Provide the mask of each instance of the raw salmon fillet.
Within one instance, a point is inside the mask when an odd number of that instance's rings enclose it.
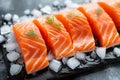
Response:
[[[70,10],[66,10],[55,14],[56,18],[62,22],[67,30],[70,34],[73,42],[73,47],[75,51],[85,52],[86,51],[90,51],[95,49],[95,43],[91,28],[90,27],[86,17],[80,12],[76,9],[72,9]]]
[[[86,15],[91,26],[92,30],[93,31],[95,36],[96,36],[100,43],[102,47],[109,47],[120,43],[120,40],[119,35],[116,28],[114,23],[107,13],[96,3],[91,3],[87,4],[85,6],[85,4],[79,7],[78,10],[79,10],[85,14],[85,17]]]
[[[22,52],[22,57],[23,57],[26,69],[26,71],[28,74],[33,73],[44,68],[48,66],[49,63],[46,56],[47,56],[47,49],[44,41],[40,33],[38,28],[31,22],[33,21],[31,21],[27,22],[19,23],[13,26],[13,30],[14,32],[20,47]]]
[[[71,38],[69,34],[64,27],[61,22],[57,20],[54,16],[50,15],[46,16],[44,16],[38,19],[36,19],[33,21],[38,27],[42,35],[46,42],[46,43],[50,48],[54,54],[55,58],[58,59],[65,57],[72,56],[74,53],[72,42]]]
[[[98,3],[109,15],[113,20],[118,30],[120,30],[120,0],[100,0]]]

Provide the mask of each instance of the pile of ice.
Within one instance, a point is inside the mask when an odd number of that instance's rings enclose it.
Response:
[[[65,0],[62,5],[59,0],[55,0],[52,4],[50,7],[50,5],[46,5],[44,6],[41,4],[38,5],[38,8],[32,10],[28,9],[27,9],[22,13],[25,13],[21,16],[20,16],[16,14],[7,13],[4,15],[2,15],[4,22],[1,24],[3,24],[0,28],[0,43],[4,45],[3,46],[5,49],[6,47],[7,52],[6,56],[11,65],[10,66],[10,74],[12,75],[16,75],[20,73],[22,69],[23,65],[23,61],[21,57],[21,52],[18,43],[16,39],[13,31],[12,30],[12,25],[17,23],[20,22],[21,22],[34,19],[34,18],[38,18],[44,15],[48,14],[52,14],[59,11],[59,10],[75,8],[79,6],[80,5],[71,1],[73,0]],[[99,58],[100,59],[105,59],[106,55],[106,48],[102,47],[97,47],[95,51],[91,52],[92,53],[88,56],[87,57],[86,53],[76,52],[77,53],[73,56],[69,58],[67,57],[61,59],[63,60],[58,60],[54,59],[53,55],[51,55],[51,51],[47,56],[50,62],[49,67],[52,71],[57,72],[59,72],[62,68],[63,65],[65,65],[69,67],[69,68],[73,70],[81,66],[81,61],[92,62]],[[120,57],[120,48],[116,47],[115,47],[113,51],[113,54],[118,57]],[[87,3],[92,0],[90,0],[81,0],[81,3]],[[95,0],[93,0],[93,1],[97,1]],[[6,43],[4,44],[2,43]],[[83,66],[85,66],[84,64]]]
[[[11,65],[10,66],[10,74],[12,75],[16,75],[20,73],[22,69],[23,65],[24,64],[19,64],[19,63],[18,59],[19,60],[21,56],[20,52],[21,53],[18,43],[12,30],[12,24],[14,24],[20,22],[20,18],[17,14],[13,14],[13,15],[10,13],[8,13],[4,15],[4,19],[5,23],[4,21],[3,24],[0,29],[0,43],[3,44],[3,48],[6,48],[7,53],[6,56]]]

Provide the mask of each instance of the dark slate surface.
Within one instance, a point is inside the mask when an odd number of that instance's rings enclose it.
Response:
[[[0,80],[7,80],[7,71],[4,61],[2,51],[1,45],[0,47]]]
[[[24,13],[22,12],[26,9],[30,9],[31,10],[38,7],[39,4],[42,4],[43,6],[47,4],[52,5],[52,2],[56,0],[0,0],[0,14],[3,13],[7,13],[8,12],[12,13],[16,13],[20,15]],[[80,3],[84,2],[84,0],[71,0],[74,2]],[[62,3],[63,3],[64,0],[58,0]]]
[[[76,80],[120,80],[120,75],[119,77],[120,71],[120,63],[119,65],[120,60],[119,59],[117,60],[113,61],[115,60],[107,60],[107,62],[106,61],[102,64],[96,67],[102,67],[100,68],[92,68],[91,70],[87,71],[88,72],[84,74],[82,73],[83,74],[80,73],[74,74],[68,77],[69,78],[65,78],[62,80],[73,80],[71,79]],[[49,3],[50,5],[50,1],[51,2],[55,0],[0,0],[0,14],[3,14],[7,12],[14,13],[16,13],[20,15],[24,13],[23,12],[24,10],[29,8],[30,9],[36,8],[39,3],[43,4],[44,5]],[[1,53],[2,51],[0,46],[0,80],[7,80],[7,70],[5,65],[4,62],[2,54],[3,54],[5,53]],[[32,77],[26,77],[25,76],[26,80],[47,80],[45,79],[49,76],[46,75],[51,75],[51,78],[53,75],[49,72],[44,73],[43,75],[34,77],[30,76]],[[112,65],[104,64],[107,63],[108,62],[110,63],[110,61]],[[82,0],[73,0],[79,2]],[[112,64],[117,62],[116,61],[119,63],[117,64]],[[20,78],[19,78],[19,80],[24,80]],[[12,78],[11,78],[13,80],[17,80]],[[61,0],[60,0],[61,2],[63,1]],[[9,78],[8,80],[10,80]],[[50,79],[52,80],[54,79]]]

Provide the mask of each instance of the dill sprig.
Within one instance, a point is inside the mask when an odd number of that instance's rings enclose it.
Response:
[[[68,18],[78,18],[79,16],[77,13],[73,12],[69,12],[67,15]]]
[[[55,20],[54,22],[54,16],[47,16],[46,18],[46,22],[49,24],[54,24]]]
[[[32,30],[29,31],[29,32],[24,35],[28,36],[32,36],[36,38],[39,36]]]
[[[61,30],[61,24],[56,22],[54,16],[51,15],[46,17],[46,21],[49,25],[50,24],[55,28],[59,30]]]
[[[102,13],[102,9],[100,7],[96,9],[96,12],[97,16],[101,15]]]
[[[60,28],[61,24],[56,23],[52,26],[55,26],[53,27],[59,30],[61,30],[61,26]]]

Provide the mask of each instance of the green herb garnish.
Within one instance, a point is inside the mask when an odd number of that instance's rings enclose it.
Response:
[[[49,24],[54,24],[55,20],[54,22],[54,16],[47,16],[46,19],[48,21],[45,21]]]
[[[28,36],[32,36],[36,38],[39,36],[32,30],[29,31],[29,32],[24,35]]]
[[[61,30],[61,26],[60,28],[61,24],[55,23],[54,26],[56,29]]]
[[[46,17],[46,21],[49,25],[50,24],[55,28],[59,30],[61,30],[61,24],[56,22],[55,23],[55,19],[54,16],[51,15]]]
[[[99,16],[100,14],[101,16],[102,10],[101,8],[97,8],[96,10],[96,14]]]
[[[67,15],[68,18],[78,18],[79,16],[77,13],[73,12],[69,12]]]

